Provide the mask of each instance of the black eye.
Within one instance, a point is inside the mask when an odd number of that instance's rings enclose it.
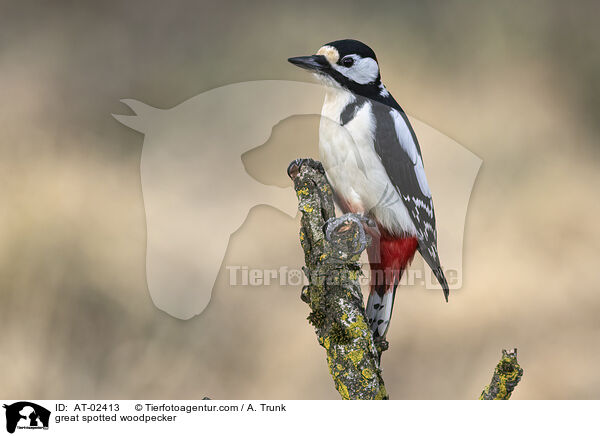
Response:
[[[354,63],[354,59],[348,55],[341,60],[341,64],[345,67],[350,68]]]

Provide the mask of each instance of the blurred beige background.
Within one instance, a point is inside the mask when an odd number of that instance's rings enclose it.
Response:
[[[525,375],[513,399],[585,399],[600,398],[600,316],[599,227],[600,149],[598,144],[600,89],[598,6],[593,2],[389,2],[380,4],[287,2],[72,2],[0,4],[0,197],[0,396],[7,398],[93,398],[338,399],[327,371],[324,354],[305,319],[309,310],[299,299],[299,287],[229,287],[229,271],[222,267],[208,310],[190,321],[177,320],[157,309],[150,300],[145,279],[146,228],[139,169],[143,136],[122,126],[109,115],[128,111],[118,100],[128,96],[165,109],[214,87],[246,80],[273,79],[308,80],[305,74],[286,63],[287,57],[311,53],[325,42],[350,36],[372,45],[379,58],[384,82],[407,112],[459,142],[484,160],[471,199],[465,230],[463,286],[446,305],[438,293],[411,286],[399,293],[389,336],[391,348],[383,357],[384,379],[394,399],[475,399],[489,379],[502,347],[517,347]],[[253,208],[242,228],[231,237],[224,264],[279,268],[282,257],[303,264],[297,237],[298,222],[267,206]],[[242,156],[249,174],[264,183],[286,186],[285,168],[290,160],[317,148],[317,118],[299,117],[277,125],[268,143]]]

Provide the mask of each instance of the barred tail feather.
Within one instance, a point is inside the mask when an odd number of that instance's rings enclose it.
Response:
[[[386,292],[381,295],[377,292],[371,292],[368,299],[366,311],[370,328],[373,333],[374,339],[380,338],[384,338],[389,328],[390,319],[391,319],[396,289],[394,285],[394,290],[390,292]]]
[[[371,330],[375,339],[380,338],[384,339],[389,327],[397,287],[405,269],[412,259],[416,251],[418,243],[416,237],[391,237],[382,228],[378,247],[372,247],[369,253],[369,258],[371,266],[371,290],[367,304],[367,315],[369,319]]]

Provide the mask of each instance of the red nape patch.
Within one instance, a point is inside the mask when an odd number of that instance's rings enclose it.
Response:
[[[393,285],[399,281],[404,270],[414,257],[418,244],[417,238],[413,237],[397,238],[390,237],[384,234],[379,241],[379,258],[377,263],[371,264],[372,284],[371,292],[376,291],[380,294],[393,291]]]

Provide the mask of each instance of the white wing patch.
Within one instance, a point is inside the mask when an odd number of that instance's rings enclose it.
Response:
[[[414,166],[416,164],[418,153],[410,131],[404,120],[400,114],[395,110],[391,109],[389,114],[393,117],[396,132],[401,146],[405,150]]]
[[[421,156],[418,152],[411,132],[404,119],[395,109],[391,109],[390,114],[394,122],[396,132],[401,146],[405,150],[414,166],[414,170],[421,190],[426,197],[431,197],[431,193],[427,181]]]
[[[430,198],[431,198],[431,194],[425,174],[425,172],[421,156],[418,154],[417,161],[415,166],[415,170],[420,187],[423,194]]]

